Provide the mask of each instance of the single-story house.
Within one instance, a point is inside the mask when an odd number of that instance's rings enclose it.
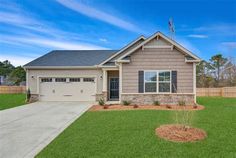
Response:
[[[160,32],[158,32],[148,37],[140,36],[135,40],[119,50],[55,50],[32,61],[24,66],[27,73],[27,87],[31,92],[32,100],[49,101],[97,101],[102,98],[108,101],[130,101],[134,104],[151,104],[157,100],[162,104],[176,104],[180,101],[185,101],[187,105],[196,103],[196,63],[200,62],[200,58],[173,40],[169,38]]]

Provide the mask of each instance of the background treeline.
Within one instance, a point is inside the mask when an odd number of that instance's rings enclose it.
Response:
[[[209,58],[209,61],[204,61],[206,60],[201,61],[197,66],[197,87],[227,87],[236,86],[236,68],[235,59],[233,58],[226,58],[221,55],[223,54],[219,54],[212,56],[210,60]]]
[[[2,62],[0,60],[0,77],[4,78],[3,79],[3,82],[0,84],[9,85],[20,85],[20,84],[24,85],[26,80],[26,73],[22,66],[18,66],[16,67],[11,64],[10,61],[7,60]]]

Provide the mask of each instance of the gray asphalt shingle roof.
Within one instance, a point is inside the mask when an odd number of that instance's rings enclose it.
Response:
[[[92,66],[100,64],[100,63],[108,58],[117,52],[119,50],[54,50],[26,64],[25,66]]]

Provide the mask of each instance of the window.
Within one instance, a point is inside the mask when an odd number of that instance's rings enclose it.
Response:
[[[166,71],[164,72],[159,72],[159,92],[170,92],[171,81],[170,80],[170,71]]]
[[[145,86],[145,92],[156,92],[157,90],[157,85],[156,87],[157,83],[157,75],[156,71],[149,71],[145,72],[144,78]]]
[[[80,78],[70,78],[69,81],[72,82],[80,82]]]
[[[158,92],[160,93],[171,92],[171,71],[145,71],[144,76],[144,88],[145,92]]]
[[[41,82],[52,82],[52,78],[41,78]]]
[[[55,82],[66,82],[66,78],[55,78]]]
[[[94,78],[83,78],[83,82],[94,82]]]

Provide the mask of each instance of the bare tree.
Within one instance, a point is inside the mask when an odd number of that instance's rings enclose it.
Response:
[[[223,66],[220,74],[221,78],[221,85],[224,86],[236,86],[236,63],[235,58],[229,58],[228,60]]]
[[[212,74],[214,74],[214,71],[215,67],[213,66],[208,62],[204,60],[200,62],[197,66],[196,71],[197,83],[197,87],[209,87],[213,86],[214,82],[214,79]]]
[[[223,54],[218,54],[216,55],[211,57],[210,61],[211,61],[212,66],[216,67],[215,68],[216,75],[217,87],[218,85],[220,80],[221,68],[227,61],[227,58],[225,58],[221,55]]]

